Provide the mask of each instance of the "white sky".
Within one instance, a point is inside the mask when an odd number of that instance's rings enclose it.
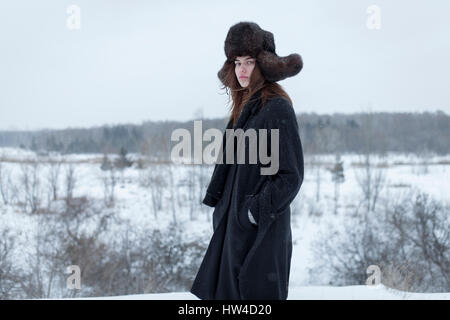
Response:
[[[190,120],[201,107],[205,118],[225,117],[228,111],[227,96],[221,93],[217,72],[225,60],[223,45],[229,27],[240,21],[253,21],[274,34],[277,54],[283,56],[293,53],[301,53],[305,66],[300,74],[280,82],[293,99],[296,112],[315,112],[320,113],[374,111],[443,111],[450,114],[450,1],[375,0],[267,1],[220,1],[54,0],[31,1],[10,0],[0,2],[0,129],[28,129],[78,127],[123,123],[140,123],[147,120]],[[373,3],[381,8],[381,30],[371,30],[366,27],[367,7]],[[81,8],[81,30],[69,30],[66,25],[67,8],[72,3]]]

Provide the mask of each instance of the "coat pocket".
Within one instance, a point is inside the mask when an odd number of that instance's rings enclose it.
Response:
[[[256,196],[261,190],[264,184],[268,178],[267,176],[261,176],[253,189],[251,194],[246,194],[244,199],[242,208],[238,214],[239,223],[244,227],[255,229],[258,227],[260,214],[259,211],[259,206],[253,206],[253,202],[258,200]],[[250,213],[256,222],[255,225],[250,219]]]
[[[250,200],[251,195],[246,195],[244,200],[240,209],[238,210],[237,215],[238,224],[239,224],[241,228],[246,229],[256,229],[257,225],[253,224],[250,220],[248,215],[249,209]]]
[[[259,219],[259,213],[257,212],[251,212],[250,207],[252,200],[256,200],[254,199],[254,195],[246,195],[246,199],[244,207],[245,211],[243,214],[246,216],[242,217],[246,220],[244,221],[253,228],[257,228]],[[257,223],[255,223],[251,220],[253,220]]]

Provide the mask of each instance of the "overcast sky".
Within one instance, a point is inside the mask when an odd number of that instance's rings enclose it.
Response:
[[[111,0],[33,1],[10,0],[0,2],[0,129],[24,129],[86,127],[108,124],[129,123],[139,124],[147,120],[192,120],[201,108],[205,118],[224,117],[228,114],[227,96],[221,91],[217,73],[225,60],[223,45],[229,27],[240,21],[253,21],[274,34],[277,54],[283,56],[298,52],[304,60],[304,67],[299,75],[279,82],[292,97],[296,112],[343,113],[367,111],[443,111],[450,114],[450,1],[375,0],[243,1],[163,1]],[[80,8],[80,29],[72,30],[67,27],[67,9],[72,3]],[[377,5],[381,10],[380,29],[368,29],[369,5]]]

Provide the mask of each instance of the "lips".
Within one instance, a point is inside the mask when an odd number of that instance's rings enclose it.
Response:
[[[241,76],[240,79],[248,79],[248,77],[246,76]]]

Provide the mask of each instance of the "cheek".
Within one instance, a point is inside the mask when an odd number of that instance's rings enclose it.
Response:
[[[249,67],[249,73],[250,75],[253,71],[255,67],[254,63],[253,65]]]

